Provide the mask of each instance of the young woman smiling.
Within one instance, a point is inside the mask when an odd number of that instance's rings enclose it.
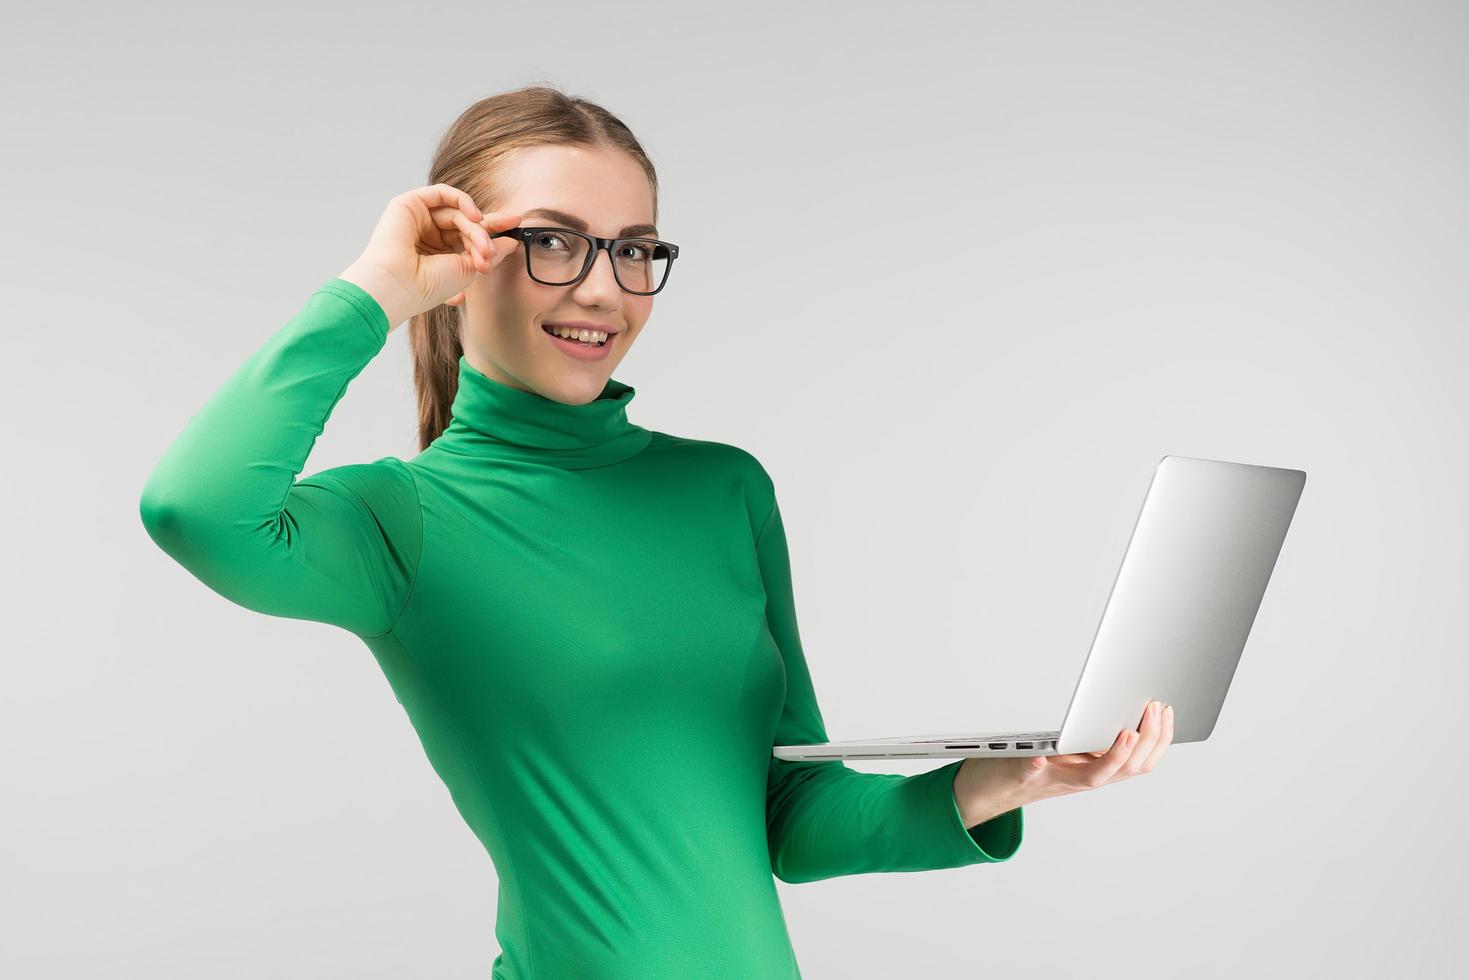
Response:
[[[1168,728],[1144,728],[1142,747],[1082,758],[960,760],[917,776],[859,773],[840,763],[775,760],[772,745],[827,740],[798,632],[787,543],[772,479],[754,455],[731,445],[647,430],[627,417],[635,388],[612,377],[643,331],[679,249],[658,237],[655,171],[635,137],[605,109],[546,87],[497,94],[470,107],[443,136],[427,185],[392,198],[359,258],[313,292],[299,311],[228,377],[158,461],[141,498],[142,521],[159,546],[214,591],[257,612],[334,624],[359,636],[375,656],[459,810],[492,858],[500,880],[494,978],[799,977],[775,884],[873,872],[917,871],[1007,861],[1021,844],[1023,803],[1108,782],[1126,761],[1135,771],[1161,754]],[[298,479],[312,446],[350,382],[407,321],[419,399],[419,454],[339,466]]]

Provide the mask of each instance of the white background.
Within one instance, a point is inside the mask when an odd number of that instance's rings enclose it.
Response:
[[[485,977],[494,956],[495,868],[454,808],[368,650],[344,630],[246,612],[209,591],[150,543],[137,513],[144,478],[183,424],[235,367],[356,256],[389,198],[423,182],[436,138],[470,102],[524,84],[549,83],[603,104],[629,124],[660,169],[660,230],[683,249],[673,277],[617,377],[639,389],[629,417],[644,427],[746,447],[775,477],[790,542],[802,636],[831,738],[1059,724],[1155,463],[1165,453],[1303,468],[1309,479],[1213,738],[1171,748],[1153,774],[1027,808],[1023,848],[1005,864],[778,885],[805,978],[1444,976],[1466,954],[1463,760],[1455,753],[1466,673],[1466,262],[1469,258],[1469,12],[1454,3],[669,4],[43,4],[7,17],[0,46],[3,172],[5,622],[0,825],[0,973],[14,978]],[[396,331],[337,408],[306,469],[417,452],[406,331]],[[920,772],[932,765],[854,761],[864,771]]]

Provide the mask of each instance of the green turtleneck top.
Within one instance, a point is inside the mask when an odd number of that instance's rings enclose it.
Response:
[[[188,423],[151,472],[139,504],[143,523],[156,544],[214,592],[259,613],[334,624],[359,636],[373,653],[460,813],[487,850],[499,877],[495,978],[799,978],[773,875],[788,884],[862,873],[918,871],[1006,861],[1022,842],[1021,808],[966,829],[951,788],[962,759],[913,776],[857,772],[839,761],[788,761],[773,757],[772,746],[827,741],[797,627],[787,542],[771,478],[753,455],[731,445],[650,431],[628,420],[633,387],[610,378],[596,401],[572,406],[494,381],[460,359],[450,425],[419,455],[335,467],[298,479],[312,446],[351,381],[385,345],[390,323],[373,296],[347,280],[332,279],[230,376]]]

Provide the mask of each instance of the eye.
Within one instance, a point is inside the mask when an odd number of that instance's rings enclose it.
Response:
[[[621,244],[621,258],[636,261],[646,261],[653,247],[650,242],[635,242],[629,241]]]
[[[565,235],[551,231],[537,232],[532,236],[532,240],[537,248],[550,251],[561,249],[569,250],[570,246]]]

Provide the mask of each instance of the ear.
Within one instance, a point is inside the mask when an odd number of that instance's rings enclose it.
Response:
[[[462,291],[444,301],[445,305],[455,306],[459,306],[463,303],[465,296],[464,292]]]

